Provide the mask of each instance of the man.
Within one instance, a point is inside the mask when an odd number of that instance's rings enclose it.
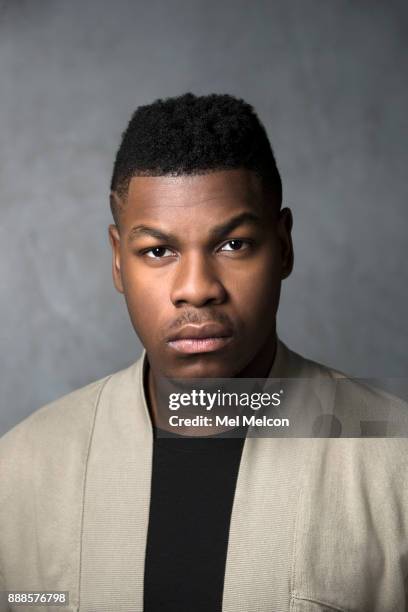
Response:
[[[3,437],[0,446],[2,488],[0,494],[0,587],[5,590],[69,591],[69,610],[108,612],[154,610],[246,612],[394,611],[407,609],[408,532],[407,447],[404,438],[381,439],[231,436],[238,428],[213,423],[196,429],[184,425],[175,433],[158,403],[160,380],[225,379],[310,380],[319,405],[341,375],[292,352],[276,336],[276,317],[282,280],[290,275],[293,263],[291,210],[282,207],[282,184],[265,130],[250,105],[227,95],[196,96],[187,94],[138,108],[123,135],[111,180],[111,207],[115,223],[109,227],[114,285],[124,295],[132,323],[145,349],[139,360],[128,368],[93,383],[41,408]],[[341,388],[336,401],[343,415],[352,417],[356,397],[369,411],[388,401],[387,397],[355,383]],[[314,400],[305,393],[293,403],[306,419]],[[3,610],[17,610],[16,604],[4,602]]]

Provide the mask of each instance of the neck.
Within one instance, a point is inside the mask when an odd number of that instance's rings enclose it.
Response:
[[[235,376],[241,378],[267,378],[272,368],[276,355],[277,344],[276,331],[274,329],[259,352],[256,355],[250,363],[241,371]]]
[[[277,341],[275,329],[273,331],[261,349],[249,364],[234,377],[238,378],[267,378],[271,370],[276,357]],[[154,373],[148,362],[147,363],[144,384],[145,395],[153,426],[168,431],[173,431],[167,419],[163,418],[158,409],[155,378]],[[210,429],[212,434],[219,433],[231,429],[231,427],[207,427],[206,430]],[[195,435],[208,435],[208,433],[203,433],[200,428],[195,428]]]

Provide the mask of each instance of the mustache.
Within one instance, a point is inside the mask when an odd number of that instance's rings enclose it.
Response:
[[[209,322],[214,323],[218,323],[232,327],[232,323],[230,319],[226,314],[214,311],[213,312],[209,311],[205,313],[201,312],[187,310],[182,313],[172,322],[163,335],[163,337],[167,337],[170,333],[175,332],[187,324],[192,324],[201,325]]]

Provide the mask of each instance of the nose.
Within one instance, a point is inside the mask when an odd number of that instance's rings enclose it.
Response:
[[[177,264],[177,271],[174,278],[171,293],[171,297],[172,303],[176,306],[188,304],[198,307],[211,303],[218,304],[223,302],[226,297],[226,292],[224,287],[217,275],[214,267],[202,253],[193,253],[184,255]]]

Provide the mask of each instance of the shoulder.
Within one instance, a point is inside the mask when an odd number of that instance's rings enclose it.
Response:
[[[279,369],[280,373],[289,378],[313,378],[317,377],[332,378],[347,378],[346,374],[328,366],[303,356],[291,349],[283,342],[279,339],[278,346],[277,357],[279,361]]]
[[[50,436],[67,437],[74,427],[76,432],[88,418],[104,385],[109,380],[110,375],[69,393],[40,407],[10,430],[0,438],[0,454],[9,451],[16,445],[26,446],[29,441],[35,439],[40,443],[45,442]]]
[[[133,370],[139,364],[139,360],[129,367],[92,382],[42,406],[11,429],[0,438],[0,461],[2,477],[9,468],[11,478],[16,470],[30,466],[32,462],[52,460],[54,462],[68,453],[80,453],[87,444],[91,434],[96,411],[100,398],[105,389],[113,388],[125,378],[128,372]]]
[[[389,449],[406,448],[408,444],[408,402],[384,389],[386,381],[355,378],[331,367],[306,358],[290,349],[281,342],[280,357],[285,366],[286,377],[292,380],[296,378],[297,398],[303,400],[303,409],[310,409],[319,420],[323,417],[335,416],[338,421],[340,438],[375,438],[375,444],[357,445],[360,449],[378,448],[385,444]],[[392,437],[394,444],[387,443]]]
[[[300,400],[313,397],[312,404],[317,396],[319,400],[311,408],[312,418],[330,417],[335,419],[338,426],[321,435],[315,431],[305,443],[310,452],[308,462],[310,469],[310,486],[322,500],[322,513],[328,498],[338,499],[338,486],[345,500],[352,504],[355,495],[364,497],[364,504],[382,508],[382,512],[391,503],[390,513],[399,511],[404,515],[405,531],[408,535],[408,515],[406,511],[408,500],[408,489],[406,485],[406,476],[408,469],[408,402],[380,388],[381,381],[353,378],[335,369],[304,357],[284,346],[285,358],[292,376],[302,378]],[[306,401],[299,401],[302,414],[307,414],[309,407]],[[308,395],[310,388],[314,393]],[[322,494],[327,491],[327,498]]]

